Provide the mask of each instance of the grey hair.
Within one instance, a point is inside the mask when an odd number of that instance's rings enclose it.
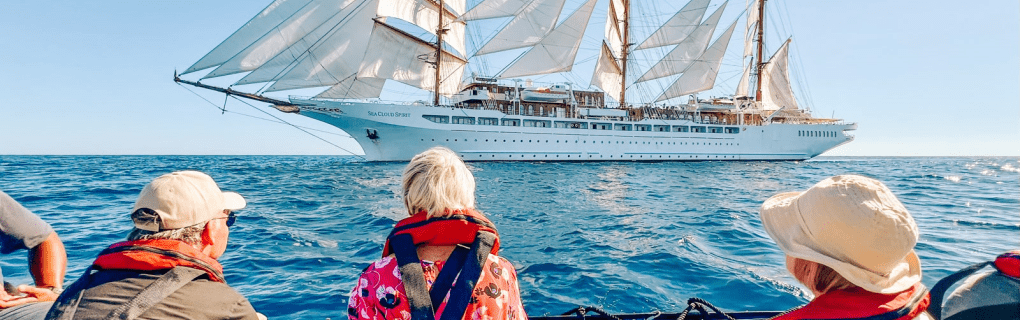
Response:
[[[475,205],[475,181],[473,175],[462,160],[450,149],[443,147],[434,147],[415,156],[404,170],[402,186],[404,203],[410,215],[415,214],[425,210],[430,218],[451,213],[446,210],[472,209]]]
[[[205,229],[206,223],[202,223],[197,225],[177,229],[165,230],[156,232],[134,228],[127,237],[127,240],[131,241],[138,240],[152,240],[161,239],[178,240],[186,243],[190,245],[196,246],[201,244],[201,236]]]

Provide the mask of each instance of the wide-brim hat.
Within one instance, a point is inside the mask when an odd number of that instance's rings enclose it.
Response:
[[[765,229],[787,255],[828,266],[850,282],[868,291],[886,294],[900,292],[909,288],[921,280],[921,271],[919,259],[913,249],[917,241],[919,233],[915,222],[907,210],[885,185],[874,179],[853,175],[842,175],[825,179],[803,192],[791,192],[778,194],[765,201],[760,210],[760,215]]]
[[[196,171],[179,171],[160,176],[145,186],[139,196],[132,210],[132,217],[136,228],[154,232],[183,228],[199,224],[221,216],[224,210],[240,210],[246,206],[246,200],[236,192],[225,192],[221,190],[210,176],[204,173]],[[139,209],[148,209],[139,214]],[[152,213],[147,215],[143,212]]]

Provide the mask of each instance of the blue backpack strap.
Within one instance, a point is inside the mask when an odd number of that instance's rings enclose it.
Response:
[[[431,288],[430,293],[433,309],[438,311],[438,308],[452,287],[455,279],[462,269],[466,259],[469,254],[469,249],[458,245],[450,255],[437,277]]]
[[[179,266],[173,268],[140,291],[134,298],[111,312],[104,319],[112,319],[131,320],[136,318],[155,305],[159,303],[182,287],[188,283],[201,276],[206,274],[206,271],[188,267]]]
[[[931,291],[931,302],[927,310],[932,317],[937,320],[942,320],[942,304],[946,291],[954,284],[960,280],[969,276],[988,265],[992,264],[992,262],[983,262],[968,267],[947,276],[938,281],[933,287]]]
[[[390,237],[391,247],[397,260],[398,265],[411,313],[411,320],[435,320],[435,313],[428,289],[427,288],[423,270],[420,263],[412,236],[408,234],[398,234]]]
[[[467,260],[461,270],[440,320],[461,320],[466,310],[467,306],[472,298],[473,292],[483,268],[484,262],[487,260],[495,241],[496,235],[490,232],[479,231],[467,255]]]

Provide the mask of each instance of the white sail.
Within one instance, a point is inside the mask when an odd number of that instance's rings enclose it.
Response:
[[[221,64],[203,78],[211,78],[255,70],[286,49],[333,18],[343,8],[352,1],[338,1],[316,0],[301,9],[281,22],[277,26],[254,42],[249,44],[246,48]]]
[[[707,10],[710,0],[692,0],[679,11],[669,20],[644,41],[635,48],[639,50],[677,44],[681,42],[697,28]]]
[[[509,78],[540,74],[547,74],[571,70],[589,20],[597,0],[589,0],[573,13],[558,27],[499,75],[503,78]]]
[[[735,92],[733,97],[747,97],[750,76],[750,72],[753,64],[747,64],[744,68],[741,78],[738,84]]]
[[[753,1],[747,17],[747,25],[745,30],[744,49],[743,57],[745,57],[753,55],[753,42],[757,35],[757,25],[759,21],[759,9],[760,9],[758,1]]]
[[[249,21],[202,58],[184,71],[182,74],[187,74],[193,72],[220,65],[239,53],[261,37],[265,35],[278,26],[289,17],[302,8],[309,4],[313,0],[276,0]]]
[[[266,91],[275,91],[291,89],[334,85],[356,73],[365,54],[364,48],[369,40],[377,1],[366,1],[359,5],[352,5],[342,11],[332,20],[324,24],[260,67],[236,82],[237,85],[272,81],[276,82]]]
[[[641,76],[636,82],[642,82],[678,74],[692,65],[705,51],[709,44],[711,37],[726,6],[725,3],[711,15],[705,22],[700,25],[685,39]]]
[[[346,99],[363,99],[378,98],[381,94],[385,79],[356,77],[352,76],[344,80],[325,91],[315,96],[315,98]]]
[[[791,41],[789,38],[765,65],[762,70],[762,74],[760,80],[762,84],[762,105],[764,110],[777,110],[785,107],[787,111],[798,108],[792,89],[789,76],[788,63],[788,47]]]
[[[656,99],[657,102],[686,95],[692,93],[704,91],[712,88],[728,44],[736,25],[736,20],[731,25],[696,62],[691,65],[671,86]]]
[[[527,4],[531,2],[530,0],[487,0],[475,6],[461,17],[462,20],[469,21],[484,19],[514,16],[519,11]]]
[[[565,0],[534,0],[517,13],[513,20],[484,45],[474,55],[480,55],[513,49],[529,47],[536,44],[552,31],[563,7]]]
[[[620,101],[620,96],[623,90],[622,75],[622,70],[608,45],[609,44],[603,43],[602,50],[590,84],[603,90],[605,94],[611,97],[616,101]]]
[[[615,57],[619,57],[622,55],[623,39],[623,26],[622,21],[626,18],[623,16],[624,4],[619,0],[609,0],[610,4],[608,7],[607,19],[605,27],[605,40],[608,44],[609,48]]]
[[[448,10],[451,10],[454,15],[459,16],[463,15],[466,11],[466,0],[460,0],[446,1],[444,0],[444,4]],[[444,19],[445,21],[445,16]]]
[[[376,23],[372,30],[371,39],[366,51],[372,54],[366,55],[361,65],[358,77],[390,79],[423,89],[432,90],[435,82],[434,70],[433,66],[419,58],[427,56],[434,59],[435,49],[434,44],[428,43],[381,23]],[[460,84],[467,61],[443,50],[441,74],[440,93],[448,96],[457,93],[460,89]]]
[[[434,35],[439,24],[439,16],[438,3],[430,0],[381,0],[378,10],[378,15],[384,17],[394,17],[414,24]],[[462,21],[456,21],[456,17],[451,11],[443,10],[444,14],[443,18],[444,24],[444,28],[448,29],[444,37],[444,41],[459,53],[466,56],[465,41],[465,23]],[[459,7],[463,8],[465,0],[443,0],[447,4],[460,2]]]

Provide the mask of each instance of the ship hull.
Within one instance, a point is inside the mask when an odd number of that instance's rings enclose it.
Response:
[[[307,104],[300,107],[300,114],[332,125],[350,134],[360,144],[368,161],[408,161],[415,155],[434,146],[445,146],[456,152],[466,161],[718,161],[755,160],[803,160],[808,159],[854,139],[848,132],[856,128],[855,124],[785,124],[749,125],[696,123],[688,120],[669,120],[647,119],[640,121],[626,121],[509,115],[499,111],[412,105],[291,99],[294,103]],[[707,132],[672,132],[678,127],[687,127]]]

